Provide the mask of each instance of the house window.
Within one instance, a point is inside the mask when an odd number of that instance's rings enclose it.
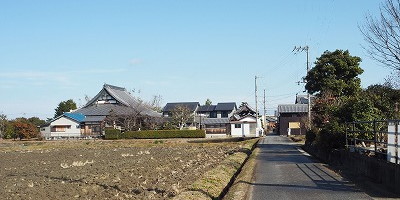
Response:
[[[241,124],[235,124],[235,128],[241,128]]]
[[[210,118],[217,118],[217,112],[210,112]]]
[[[51,127],[51,132],[64,132],[67,130],[65,129],[69,129],[72,127],[69,125],[64,125],[64,126],[62,125],[60,126],[55,126]]]
[[[92,132],[100,132],[101,130],[100,131],[100,126],[92,126]]]
[[[222,118],[227,118],[228,116],[228,112],[227,111],[223,111],[221,115]]]

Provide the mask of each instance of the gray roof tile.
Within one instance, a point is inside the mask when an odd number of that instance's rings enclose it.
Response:
[[[133,97],[127,92],[125,88],[104,84],[103,89],[91,100],[83,107],[73,112],[76,113],[81,113],[87,116],[109,116],[111,109],[118,115],[125,115],[139,112],[142,114],[150,116],[157,117],[161,116],[161,114],[156,112],[152,110],[144,104],[141,103]],[[115,104],[98,104],[96,103],[102,94],[106,93],[114,98],[119,103]]]
[[[218,103],[215,109],[217,111],[231,111],[235,109],[236,107],[236,103],[232,102],[227,102],[229,103]]]
[[[165,107],[163,108],[163,112],[170,112],[174,110],[177,106],[184,106],[188,107],[190,111],[194,112],[198,106],[200,106],[199,102],[178,102],[176,103],[167,103]]]
[[[199,107],[198,112],[211,112],[215,110],[216,106],[217,105],[203,105]]]
[[[229,118],[205,118],[203,122],[205,124],[226,124],[230,123],[230,122]]]
[[[281,113],[307,113],[308,111],[308,105],[306,104],[285,104],[281,105],[278,105],[278,112]]]

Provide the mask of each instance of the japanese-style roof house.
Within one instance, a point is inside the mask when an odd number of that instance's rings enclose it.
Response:
[[[237,109],[236,103],[232,102],[227,102],[223,103],[219,103],[216,105],[203,105],[198,109],[197,114],[198,116],[196,121],[200,123],[201,123],[201,127],[205,129],[207,134],[216,134],[229,135],[230,133],[230,119],[229,119]]]
[[[256,117],[256,111],[252,108],[246,103],[243,103],[235,113],[230,117],[231,131],[231,135],[234,136],[258,136],[260,135],[259,131],[261,131],[261,122]]]
[[[177,102],[175,103],[167,103],[162,110],[163,116],[166,117],[170,117],[174,109],[175,109],[179,106],[187,107],[194,116],[200,106],[200,103],[198,102]]]
[[[53,135],[48,133],[47,136],[53,137],[59,135],[62,137],[67,137],[73,135],[74,138],[79,133],[81,137],[95,136],[99,136],[103,134],[103,130],[105,126],[105,119],[112,113],[117,116],[121,116],[133,114],[138,114],[153,117],[161,117],[161,114],[154,111],[136,99],[124,88],[106,84],[104,84],[103,87],[97,95],[88,102],[85,106],[69,113],[65,113],[60,117],[55,119],[48,124],[48,130],[52,130]],[[75,130],[75,134],[61,134],[62,132],[67,133],[66,129],[53,129],[64,124],[59,124],[60,119],[72,121],[79,124],[75,125],[79,131]],[[71,117],[72,115],[81,116],[78,120]],[[73,127],[69,123],[64,122],[66,127]],[[46,127],[42,127],[43,131]]]

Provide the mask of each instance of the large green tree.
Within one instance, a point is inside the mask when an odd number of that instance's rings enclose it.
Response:
[[[315,63],[315,67],[310,70],[305,78],[307,83],[305,87],[310,93],[319,95],[328,94],[332,95],[335,97],[353,95],[362,90],[360,85],[361,81],[358,75],[363,74],[363,69],[359,66],[362,58],[355,56],[351,56],[348,50],[345,51],[341,50],[335,50],[334,52],[326,51],[319,57]]]
[[[384,120],[385,119],[397,119],[400,117],[396,111],[396,106],[400,101],[400,90],[396,89],[394,89],[391,85],[385,84],[383,85],[372,85],[367,88],[364,92],[364,98],[370,99],[373,103],[374,107],[378,109],[381,113],[381,115],[380,119]]]
[[[41,120],[40,118],[36,117],[30,117],[32,118],[28,118],[27,121],[38,127],[39,126],[41,126],[45,124],[46,123],[45,120]]]
[[[76,103],[71,99],[68,99],[70,100],[60,102],[58,106],[55,110],[55,114],[54,117],[57,117],[61,115],[65,112],[70,112],[70,110],[74,110],[77,109]]]

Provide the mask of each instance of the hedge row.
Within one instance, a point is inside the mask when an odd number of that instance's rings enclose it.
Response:
[[[105,139],[111,139],[109,140],[115,139],[119,139],[120,135],[121,135],[121,131],[117,129],[105,129]]]
[[[156,130],[134,131],[130,131],[122,133],[118,130],[112,129],[109,129],[105,130],[105,139],[153,139],[174,138],[205,138],[205,131],[203,130]]]

